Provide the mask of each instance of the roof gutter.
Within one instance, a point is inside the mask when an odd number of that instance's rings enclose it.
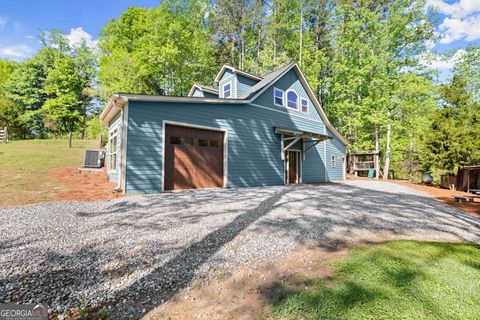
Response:
[[[249,102],[248,100],[236,99],[228,99],[196,97],[184,97],[162,96],[148,95],[126,94],[118,93],[114,94],[103,111],[100,116],[100,120],[107,126],[111,120],[119,111],[116,110],[115,106],[123,107],[130,101],[162,102],[181,103],[197,103],[201,104],[205,103],[214,104],[245,104]]]

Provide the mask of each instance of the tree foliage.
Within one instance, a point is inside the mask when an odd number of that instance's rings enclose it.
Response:
[[[115,92],[174,95],[186,95],[193,82],[211,83],[216,68],[214,58],[214,53],[210,36],[202,25],[199,20],[190,18],[187,12],[191,12],[188,7],[176,10],[166,5],[162,5],[157,8],[148,9],[131,7],[117,19],[109,21],[103,30],[99,43],[102,54],[100,60],[100,78],[107,97]]]
[[[397,175],[414,179],[418,171],[431,170],[440,172],[453,171],[459,166],[479,163],[478,146],[480,131],[478,123],[480,96],[480,52],[478,46],[468,47],[457,62],[453,71],[455,76],[446,83],[438,85],[433,74],[423,68],[418,57],[427,57],[426,43],[435,40],[434,17],[425,5],[425,0],[230,0],[183,0],[165,0],[157,8],[130,7],[117,18],[106,23],[99,37],[97,56],[85,43],[71,48],[61,32],[51,31],[41,35],[42,47],[35,56],[18,64],[0,61],[0,90],[6,94],[0,98],[0,122],[8,124],[19,135],[63,134],[76,129],[87,135],[100,133],[99,122],[91,119],[98,114],[98,96],[105,102],[115,92],[185,96],[193,83],[210,85],[220,65],[227,64],[261,76],[294,60],[298,63],[331,121],[349,141],[348,151],[380,150],[385,177],[391,167]]]
[[[70,132],[79,127],[85,128],[85,124],[88,113],[94,114],[96,111],[88,108],[96,94],[96,90],[93,89],[96,83],[96,58],[92,50],[84,43],[71,47],[62,33],[57,30],[41,33],[40,37],[42,46],[35,56],[20,63],[13,71],[4,86],[5,95],[11,103],[7,110],[9,131],[15,135],[25,138],[31,136],[43,136],[49,134],[64,134]],[[82,119],[84,125],[80,125]]]

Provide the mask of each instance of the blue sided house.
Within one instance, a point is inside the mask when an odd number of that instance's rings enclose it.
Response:
[[[125,193],[154,193],[170,190],[205,188],[226,188],[326,182],[344,179],[346,167],[346,141],[330,123],[297,64],[292,63],[262,77],[224,65],[215,79],[219,90],[195,84],[187,97],[157,96],[118,93],[113,96],[100,116],[103,123],[109,126],[106,165],[109,178],[117,183],[117,188]]]

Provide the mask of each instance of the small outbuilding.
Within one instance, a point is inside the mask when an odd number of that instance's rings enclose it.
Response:
[[[470,166],[459,167],[457,175],[455,181],[455,189],[459,191],[469,192],[473,189],[476,190],[480,190],[480,165],[474,165]]]
[[[219,89],[194,84],[187,97],[180,97],[128,94],[114,94],[99,118],[108,126],[108,139],[106,164],[109,177],[125,193],[155,193],[167,190],[258,186],[335,181],[344,179],[346,171],[346,141],[330,123],[297,64],[292,63],[264,76],[257,76],[224,64],[215,80]]]

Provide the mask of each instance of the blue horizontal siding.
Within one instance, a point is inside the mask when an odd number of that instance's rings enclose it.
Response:
[[[305,183],[309,183],[322,182],[326,181],[326,173],[324,157],[325,142],[319,142],[316,146],[309,150],[305,155],[305,159],[303,163],[302,171],[303,175],[302,181]],[[306,148],[312,145],[312,143],[307,143]]]
[[[168,121],[209,127],[226,129],[228,136],[228,187],[279,185],[284,183],[284,162],[281,158],[280,136],[274,132],[276,127],[323,133],[335,138],[321,143],[310,149],[302,163],[302,182],[309,183],[341,180],[343,175],[342,159],[345,155],[345,146],[327,129],[294,70],[290,70],[250,104],[199,104],[131,101],[129,105],[126,185],[126,193],[145,193],[160,192],[162,188],[163,121]],[[300,97],[309,100],[309,113],[304,113],[284,107],[273,106],[273,87],[285,90],[294,89]],[[234,97],[241,95],[257,82],[235,74],[227,70],[219,83],[219,90],[226,81],[232,81],[232,93]],[[331,155],[336,155],[336,166],[331,165]],[[294,148],[302,149],[299,142]],[[307,142],[306,147],[312,144]]]
[[[343,174],[344,166],[343,168],[342,158],[345,159],[346,149],[345,145],[335,136],[331,130],[327,129],[327,134],[335,139],[328,140],[326,144],[326,151],[327,157],[326,162],[327,174],[326,181],[338,181],[343,179]],[[335,156],[336,160],[335,165],[334,167],[331,160],[332,156]]]
[[[236,81],[237,95],[238,98],[242,97],[246,92],[250,90],[250,88],[254,86],[258,81],[253,79],[242,76],[238,74],[236,76],[237,83]]]
[[[279,79],[270,87],[257,98],[253,102],[253,103],[271,108],[276,110],[280,110],[299,115],[304,116],[304,117],[321,121],[321,118],[314,106],[301,82],[298,78],[295,71],[292,69]],[[308,114],[303,113],[287,107],[276,106],[273,104],[274,92],[274,87],[282,90],[285,92],[290,89],[295,90],[299,96],[299,105],[300,103],[300,97],[308,100],[309,107]],[[286,104],[286,100],[284,103]]]
[[[232,83],[232,89],[231,87],[232,93],[232,97],[235,98],[236,96],[236,77],[234,73],[231,70],[227,69],[224,73],[222,77],[219,82],[219,96],[222,96],[223,85],[231,81]]]
[[[291,114],[287,112],[275,112],[266,108],[262,108],[252,105],[169,104],[167,103],[130,101],[129,106],[126,185],[126,193],[137,193],[160,192],[162,184],[163,120],[172,121],[217,128],[225,128],[228,132],[228,187],[279,185],[284,183],[284,165],[280,155],[280,136],[274,132],[274,127],[279,127],[318,132],[324,132],[325,128],[322,122]],[[319,152],[313,150],[308,153],[303,166],[304,182],[319,182],[324,181],[324,165]]]

